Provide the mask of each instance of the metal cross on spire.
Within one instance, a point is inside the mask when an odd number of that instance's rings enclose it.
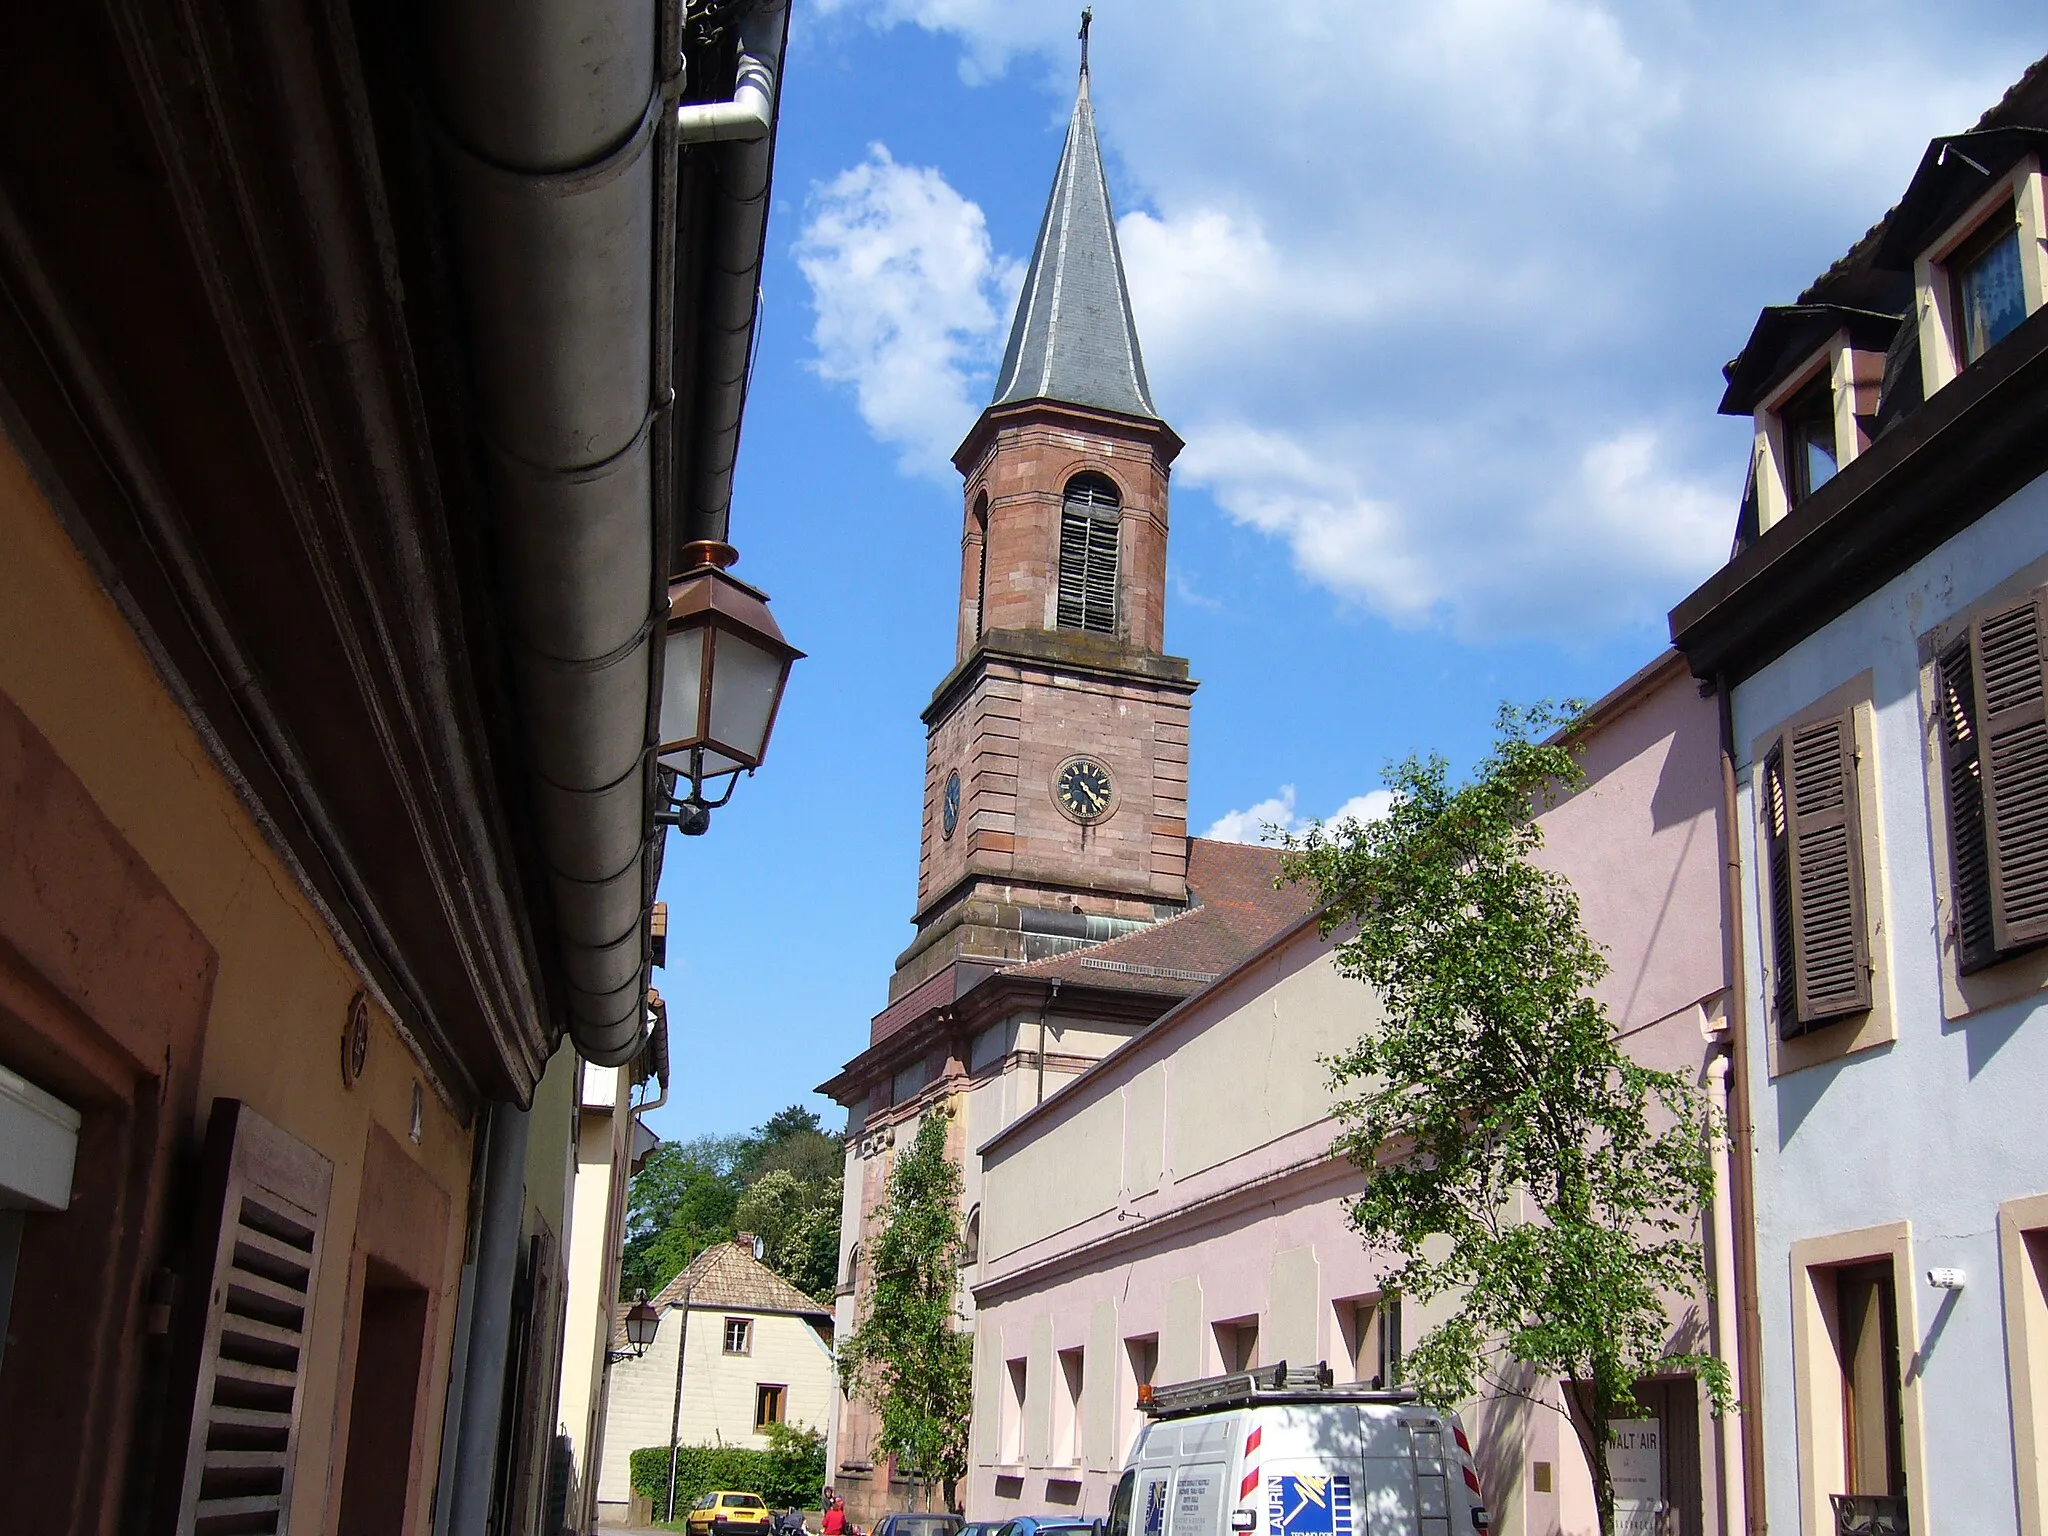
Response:
[[[1092,7],[1085,7],[1081,13],[1080,29],[1078,35],[1080,43],[1080,73],[1085,77],[1089,71],[1088,51],[1089,47],[1089,38],[1092,22]]]

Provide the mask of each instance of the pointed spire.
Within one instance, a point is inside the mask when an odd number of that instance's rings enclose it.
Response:
[[[1081,63],[1077,97],[1057,173],[1017,309],[992,404],[1044,398],[1156,419],[1134,323],[1093,119],[1087,58],[1091,11],[1082,12]]]

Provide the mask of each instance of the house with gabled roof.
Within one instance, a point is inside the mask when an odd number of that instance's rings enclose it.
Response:
[[[630,1353],[625,1325],[626,1303],[616,1308],[597,1499],[601,1522],[621,1523],[631,1502],[630,1458],[634,1449],[669,1445],[672,1426],[680,1446],[723,1445],[768,1450],[768,1427],[777,1423],[823,1432],[838,1394],[832,1356],[833,1311],[770,1270],[758,1257],[753,1233],[706,1247],[652,1299],[660,1317],[653,1342],[641,1357]]]

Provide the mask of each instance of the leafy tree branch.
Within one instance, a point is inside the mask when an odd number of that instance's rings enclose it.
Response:
[[[1338,1144],[1367,1175],[1349,1217],[1367,1244],[1396,1258],[1389,1289],[1451,1310],[1411,1351],[1406,1366],[1423,1395],[1445,1405],[1473,1395],[1502,1356],[1583,1387],[1583,1413],[1570,1415],[1592,1466],[1602,1535],[1614,1531],[1614,1494],[1606,1456],[1610,1422],[1638,1410],[1633,1384],[1660,1371],[1697,1373],[1719,1412],[1732,1405],[1725,1366],[1709,1356],[1674,1350],[1667,1302],[1706,1291],[1699,1218],[1713,1194],[1707,1101],[1688,1077],[1643,1066],[1616,1045],[1612,1022],[1594,993],[1609,965],[1586,929],[1570,882],[1535,862],[1543,842],[1537,815],[1583,785],[1569,709],[1502,707],[1492,753],[1460,784],[1440,757],[1410,758],[1388,771],[1394,802],[1384,820],[1316,828],[1288,843],[1287,876],[1316,886],[1341,973],[1370,987],[1383,1017],[1329,1063],[1342,1130]]]

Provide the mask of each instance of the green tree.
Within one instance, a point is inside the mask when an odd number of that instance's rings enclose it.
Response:
[[[1683,1075],[1646,1069],[1621,1050],[1595,988],[1608,969],[1568,881],[1532,862],[1543,840],[1535,815],[1582,785],[1569,712],[1546,706],[1500,711],[1495,746],[1468,783],[1454,784],[1441,757],[1410,758],[1387,772],[1394,805],[1383,820],[1316,828],[1289,843],[1287,874],[1317,887],[1341,972],[1375,990],[1385,1019],[1329,1061],[1344,1150],[1366,1176],[1349,1216],[1366,1243],[1397,1258],[1389,1288],[1451,1309],[1408,1356],[1407,1368],[1424,1396],[1445,1406],[1482,1388],[1523,1396],[1500,1378],[1504,1359],[1583,1385],[1581,1413],[1568,1414],[1593,1469],[1601,1533],[1614,1532],[1614,1494],[1606,1456],[1610,1421],[1638,1410],[1632,1384],[1657,1371],[1694,1371],[1708,1385],[1717,1413],[1733,1405],[1725,1367],[1712,1357],[1668,1351],[1667,1297],[1698,1294],[1706,1285],[1698,1218],[1712,1194],[1708,1112],[1701,1092]]]
[[[642,1289],[653,1296],[704,1248],[715,1242],[729,1240],[735,1231],[734,1216],[741,1191],[734,1170],[746,1138],[707,1136],[684,1142],[665,1142],[655,1149],[632,1178],[629,1190],[621,1295],[628,1298]]]
[[[946,1115],[936,1110],[923,1118],[911,1143],[899,1153],[889,1177],[885,1202],[871,1245],[872,1284],[861,1300],[858,1326],[838,1347],[843,1390],[872,1404],[880,1420],[879,1448],[924,1483],[941,1483],[947,1508],[957,1507],[956,1488],[967,1467],[967,1429],[971,1405],[971,1340],[963,1330],[958,1304],[959,1269],[964,1253],[959,1210],[962,1176],[945,1149]]]
[[[702,1250],[745,1229],[764,1236],[768,1265],[811,1295],[829,1302],[835,1277],[844,1153],[842,1139],[823,1131],[817,1112],[792,1104],[747,1134],[703,1137],[662,1145],[650,1155],[630,1185],[621,1297],[629,1297],[642,1288],[652,1296]],[[740,1204],[749,1193],[777,1174],[782,1175],[742,1214]]]
[[[817,1300],[829,1304],[835,1292],[840,1231],[841,1178],[804,1180],[784,1167],[764,1172],[740,1197],[733,1219],[738,1230],[753,1232],[763,1240],[765,1261],[771,1269]]]

